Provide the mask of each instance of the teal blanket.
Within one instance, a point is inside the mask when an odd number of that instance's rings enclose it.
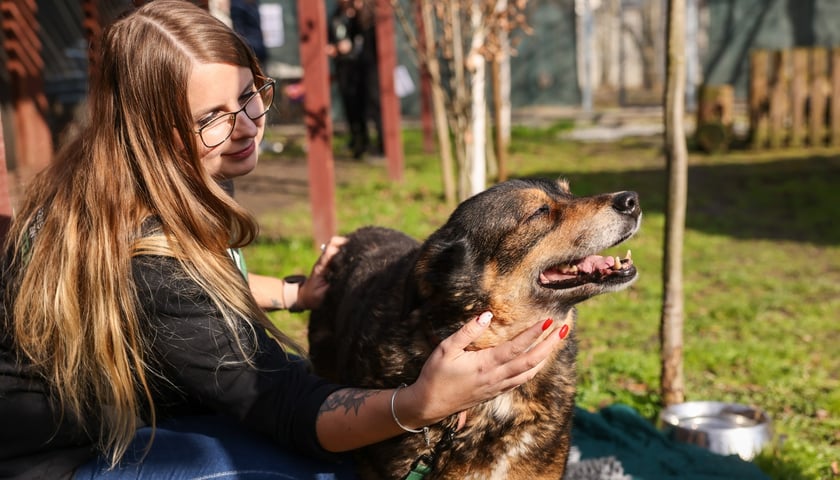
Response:
[[[576,408],[571,443],[580,450],[582,460],[604,457],[614,457],[619,460],[625,474],[635,480],[715,480],[728,479],[751,480],[769,480],[768,476],[752,463],[744,461],[736,455],[722,456],[696,446],[676,442],[668,438],[646,419],[640,416],[636,410],[626,405],[616,404],[593,413],[580,408]]]

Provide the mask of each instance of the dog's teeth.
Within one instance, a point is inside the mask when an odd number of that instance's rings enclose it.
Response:
[[[616,256],[614,258],[615,262],[613,266],[613,269],[616,270],[621,270],[622,268],[621,260],[620,257]]]
[[[628,249],[625,258],[627,260],[631,260],[631,251],[632,250]]]
[[[576,274],[578,273],[578,269],[577,265],[573,265],[567,270],[572,274]]]

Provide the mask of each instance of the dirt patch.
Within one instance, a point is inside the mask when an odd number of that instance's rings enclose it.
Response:
[[[235,198],[258,218],[265,214],[302,202],[309,202],[308,168],[306,158],[294,157],[292,158],[261,158],[260,162],[255,170],[249,174],[235,180]]]
[[[261,226],[261,234],[271,237],[283,237],[287,232],[283,231],[283,223],[277,220],[286,212],[310,212],[309,169],[306,155],[299,147],[279,153],[267,152],[261,154],[259,163],[255,170],[249,174],[236,179],[234,183],[235,198],[256,217]],[[334,182],[336,186],[348,183],[376,167],[365,161],[354,160],[349,156],[337,155],[333,160],[333,168]]]

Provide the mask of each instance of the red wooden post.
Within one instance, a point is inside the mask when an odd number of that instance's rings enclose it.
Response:
[[[38,33],[37,10],[36,0],[0,0],[0,15],[2,16],[3,46],[8,60],[7,69],[10,75],[14,115],[12,121],[16,138],[15,144],[16,148],[15,157],[18,171],[25,178],[30,177],[48,165],[53,153],[51,133],[46,118],[48,107],[44,90],[42,48]]]
[[[434,132],[431,102],[431,76],[429,72],[425,58],[427,54],[424,41],[426,28],[423,18],[422,9],[424,0],[417,0],[415,3],[415,20],[417,27],[418,49],[418,53],[421,60],[419,68],[420,84],[419,92],[420,98],[420,115],[423,138],[423,148],[425,153],[433,153],[435,150],[435,145]],[[434,28],[433,25],[428,28]]]
[[[88,67],[89,77],[92,77],[92,73],[96,71],[99,51],[99,43],[101,36],[102,27],[99,13],[98,2],[95,0],[82,0],[82,5],[83,17],[82,24],[86,39],[88,43]]]
[[[308,160],[309,192],[313,215],[314,237],[316,244],[325,243],[336,231],[336,223],[334,181],[334,165],[332,147],[333,128],[330,113],[331,108],[330,101],[329,70],[326,49],[327,36],[325,7],[324,2],[309,0],[297,0],[300,35],[300,55],[303,74],[304,97],[303,106],[308,146]]]
[[[394,73],[397,65],[397,60],[393,10],[389,0],[376,0],[376,32],[378,67],[385,155],[387,159],[389,177],[396,181],[401,181],[403,173],[403,154],[401,132],[401,126],[400,103],[395,91]]]
[[[4,241],[10,225],[12,218],[13,211],[9,194],[5,145],[2,120],[2,114],[0,111],[0,245]]]

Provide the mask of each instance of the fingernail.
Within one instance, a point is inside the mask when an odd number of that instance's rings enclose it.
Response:
[[[478,321],[479,325],[484,326],[488,326],[493,316],[494,315],[490,312],[484,312],[479,316]]]
[[[560,329],[559,331],[559,335],[561,339],[565,339],[569,332],[569,326],[568,324],[564,324]]]
[[[542,330],[544,331],[548,329],[552,324],[553,323],[553,319],[549,318],[547,319],[546,319],[542,326]]]

